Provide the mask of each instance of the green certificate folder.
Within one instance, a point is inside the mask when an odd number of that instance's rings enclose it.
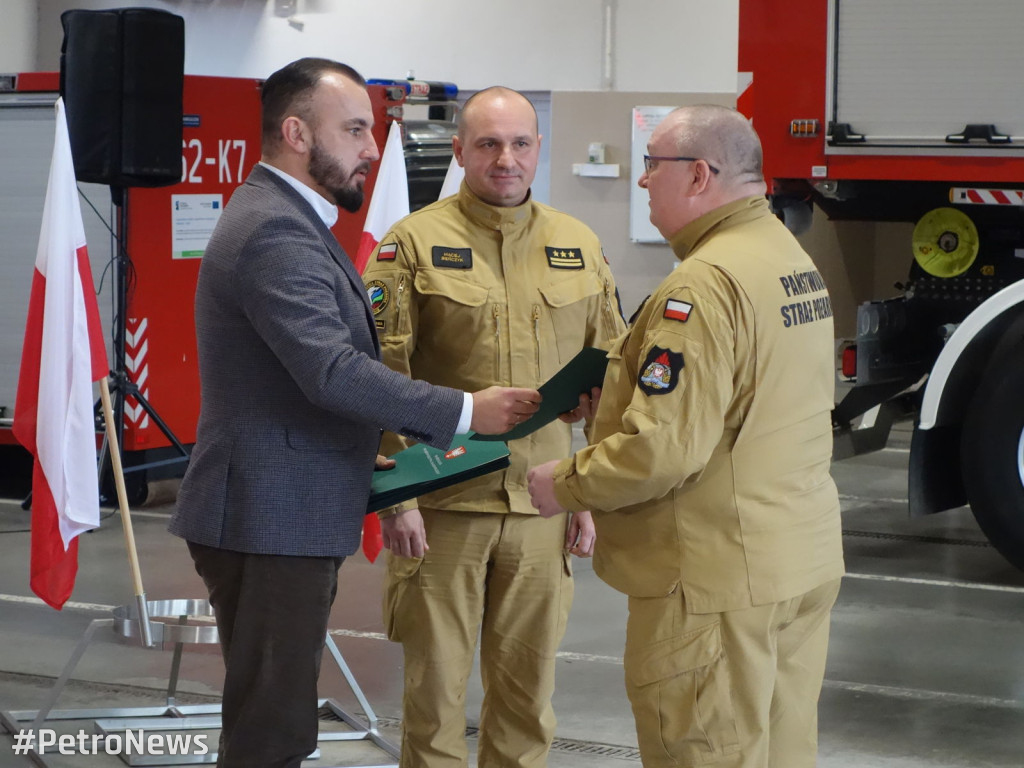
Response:
[[[554,420],[561,414],[576,408],[579,404],[579,395],[590,392],[592,388],[602,386],[607,363],[607,351],[591,347],[585,347],[559,371],[538,389],[543,398],[538,411],[529,418],[505,433],[498,435],[485,435],[473,434],[472,441],[506,441],[523,438]]]
[[[450,449],[445,451],[422,444],[415,445],[393,455],[397,465],[393,469],[374,472],[367,511],[371,512],[389,507],[407,499],[507,467],[509,463],[509,448],[502,442],[481,443],[470,440],[471,435],[457,435]]]

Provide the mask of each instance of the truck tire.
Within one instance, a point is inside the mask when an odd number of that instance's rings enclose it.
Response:
[[[1018,569],[1024,570],[1024,363],[1024,339],[1018,339],[1015,343],[1000,350],[986,369],[966,415],[962,437],[961,455],[964,484],[972,511],[980,527],[994,547]]]

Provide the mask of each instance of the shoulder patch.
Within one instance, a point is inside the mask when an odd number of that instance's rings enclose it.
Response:
[[[472,252],[471,248],[460,248],[444,246],[432,246],[432,262],[435,267],[455,269],[472,269]]]
[[[647,395],[657,395],[670,393],[676,386],[684,364],[684,359],[682,354],[657,346],[653,346],[643,364],[638,383],[639,388]]]
[[[380,280],[375,279],[367,282],[366,287],[368,296],[374,316],[379,315],[388,306],[390,298],[390,293],[386,284]]]
[[[584,263],[582,249],[576,248],[559,248],[547,246],[545,249],[549,266],[556,269],[567,269],[580,270],[584,269]]]
[[[668,299],[663,313],[664,318],[685,322],[687,321],[693,309],[693,305],[691,303],[673,299]]]
[[[377,257],[377,261],[394,261],[396,257],[397,247],[397,243],[389,243],[381,246],[378,250]]]

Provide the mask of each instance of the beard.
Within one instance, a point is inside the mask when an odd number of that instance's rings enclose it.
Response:
[[[361,208],[364,198],[362,181],[354,179],[355,173],[369,170],[369,163],[361,163],[351,172],[324,150],[320,143],[315,138],[310,152],[309,173],[313,180],[327,191],[337,205],[350,212],[356,212]]]

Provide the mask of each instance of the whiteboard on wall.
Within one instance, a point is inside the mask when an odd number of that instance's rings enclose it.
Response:
[[[650,222],[649,198],[647,190],[639,187],[637,183],[644,170],[643,156],[647,153],[647,146],[651,135],[656,126],[676,107],[658,106],[640,106],[632,108],[631,174],[630,217],[630,241],[640,243],[665,243],[666,241]]]

